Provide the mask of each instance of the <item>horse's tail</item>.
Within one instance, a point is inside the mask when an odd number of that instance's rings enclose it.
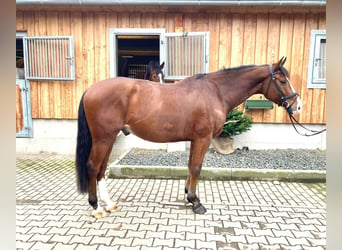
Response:
[[[86,164],[89,156],[92,144],[92,141],[90,132],[86,118],[84,110],[84,105],[83,101],[84,93],[80,101],[78,112],[78,132],[77,136],[76,157],[76,164],[77,178],[78,190],[80,193],[84,193],[88,191],[88,175],[87,168]]]

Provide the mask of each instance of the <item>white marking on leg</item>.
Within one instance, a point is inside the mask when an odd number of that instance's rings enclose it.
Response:
[[[100,199],[106,203],[108,206],[108,203],[111,203],[111,200],[110,200],[108,192],[106,187],[106,183],[104,178],[103,178],[99,181],[98,182],[98,186]]]
[[[98,206],[96,210],[93,210],[92,215],[94,218],[101,218],[106,216],[106,213],[104,209],[98,204]]]
[[[114,211],[117,207],[117,205],[113,202],[112,201],[109,197],[108,191],[106,187],[106,183],[104,178],[103,178],[99,181],[98,182],[98,186],[100,199],[106,203],[106,210],[112,212],[110,211]]]

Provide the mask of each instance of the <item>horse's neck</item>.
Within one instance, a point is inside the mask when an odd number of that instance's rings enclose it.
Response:
[[[260,66],[256,66],[248,69],[235,70],[224,72],[225,76],[219,82],[219,87],[221,91],[223,98],[225,100],[227,111],[237,106],[243,102],[251,96],[258,93],[262,93],[262,83],[268,75],[264,68]]]

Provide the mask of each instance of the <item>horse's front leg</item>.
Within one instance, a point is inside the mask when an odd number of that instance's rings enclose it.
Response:
[[[185,191],[187,194],[187,200],[192,203],[193,207],[192,208],[195,213],[199,214],[203,214],[206,212],[206,208],[201,204],[199,199],[196,193],[198,179],[200,175],[202,165],[204,157],[210,144],[211,139],[201,139],[191,142],[190,153],[188,168],[189,172],[185,189]]]

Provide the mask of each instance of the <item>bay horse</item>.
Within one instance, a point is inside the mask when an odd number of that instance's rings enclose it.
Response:
[[[143,79],[153,81],[155,82],[164,83],[164,74],[162,70],[164,66],[164,61],[160,66],[159,63],[156,61],[152,60],[148,63],[147,67],[146,72]]]
[[[164,61],[160,66],[159,63],[157,61],[151,60],[148,64],[146,68],[146,71],[144,75],[144,79],[147,80],[155,82],[164,83],[164,74],[162,70],[164,66]],[[125,128],[121,129],[121,130],[124,134],[126,136],[130,134],[130,132]]]
[[[97,218],[105,216],[106,212],[98,203],[97,190],[98,185],[100,199],[106,204],[105,210],[112,212],[118,207],[109,197],[104,178],[108,160],[116,137],[121,129],[125,128],[137,136],[153,142],[168,142],[187,141],[191,142],[188,166],[188,176],[185,187],[186,198],[192,205],[193,213],[203,214],[207,211],[196,194],[197,181],[200,175],[203,160],[212,139],[220,134],[228,112],[254,94],[264,94],[266,98],[285,108],[290,115],[301,111],[301,102],[291,83],[288,71],[283,67],[286,58],[282,57],[278,63],[268,65],[249,65],[225,69],[206,74],[198,74],[184,79],[177,84],[160,84],[144,80],[140,80],[121,77],[99,81],[85,91],[80,101],[78,113],[78,128],[76,158],[78,190],[82,193],[88,192],[88,200],[93,209],[92,215]]]

